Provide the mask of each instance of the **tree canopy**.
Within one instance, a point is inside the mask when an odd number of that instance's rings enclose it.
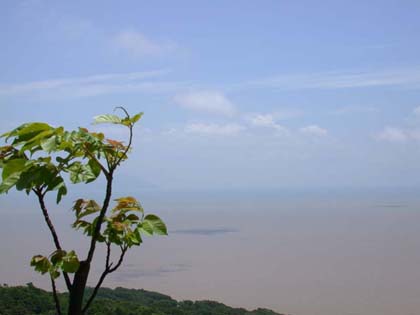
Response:
[[[144,235],[168,235],[165,223],[156,214],[146,214],[139,201],[131,196],[123,196],[115,199],[111,206],[113,180],[115,171],[127,159],[132,147],[134,125],[143,116],[142,112],[131,117],[124,108],[118,107],[124,114],[123,118],[114,114],[99,115],[94,118],[94,124],[107,123],[121,125],[128,129],[128,139],[127,143],[107,138],[102,132],[92,132],[82,127],[70,131],[41,122],[25,123],[2,135],[7,145],[0,147],[0,167],[2,171],[2,181],[0,185],[0,193],[6,193],[12,188],[35,195],[56,249],[51,253],[38,254],[32,257],[31,264],[37,272],[49,275],[51,282],[57,314],[61,314],[61,307],[56,288],[56,279],[63,277],[69,294],[68,315],[78,315],[86,313],[96,295],[106,276],[115,271],[121,266],[127,250],[134,246],[140,246]],[[49,215],[49,207],[46,203],[45,195],[54,193],[57,205],[68,192],[68,181],[74,184],[94,182],[101,175],[105,176],[104,198],[101,203],[91,199],[76,199],[73,204],[74,221],[71,227],[82,232],[88,237],[89,247],[85,256],[72,249],[62,248],[59,235]],[[98,243],[105,245],[106,253],[104,269],[88,299],[83,299],[92,260]],[[116,262],[111,262],[111,250],[119,250],[119,258]]]

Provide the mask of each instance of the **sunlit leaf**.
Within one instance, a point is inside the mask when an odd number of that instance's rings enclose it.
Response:
[[[94,117],[94,122],[95,124],[102,123],[108,123],[121,124],[121,118],[116,115],[109,114],[105,114],[103,115],[99,115]]]
[[[51,266],[51,264],[47,257],[40,255],[35,255],[31,260],[30,265],[33,266],[36,271],[42,273],[40,274],[44,274],[49,271],[49,269]]]
[[[142,111],[141,113],[139,113],[131,117],[130,120],[132,124],[136,123],[143,115]]]
[[[49,153],[55,150],[57,146],[57,137],[55,136],[50,136],[52,137],[41,140],[40,144],[43,150],[44,150]]]

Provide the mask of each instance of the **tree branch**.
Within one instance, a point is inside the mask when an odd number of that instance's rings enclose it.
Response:
[[[109,205],[110,200],[112,193],[112,180],[113,172],[111,169],[110,171],[106,177],[107,182],[106,191],[101,211],[100,212],[94,231],[91,238],[91,243],[89,248],[88,255],[86,260],[89,264],[92,261],[96,245],[97,240],[100,233],[101,226],[107,210]]]
[[[61,308],[57,292],[55,282],[55,281],[52,276],[51,279],[51,283],[53,291],[53,296],[57,313],[59,315],[61,315]]]
[[[120,247],[121,249],[121,253],[119,259],[117,263],[113,268],[111,262],[110,264],[111,244],[108,242],[106,243],[107,247],[107,253],[106,258],[105,269],[101,275],[98,282],[95,287],[94,290],[89,298],[89,299],[83,309],[82,312],[84,314],[90,306],[92,302],[96,296],[98,291],[107,275],[113,272],[118,269],[118,268],[121,264],[124,258],[124,256],[128,248],[126,247]]]
[[[129,141],[127,146],[120,158],[119,158],[113,166],[112,169],[115,169],[120,163],[124,157],[128,152],[130,148],[132,143],[133,133],[133,123],[130,122],[129,126]],[[130,117],[127,111],[124,107],[118,107],[115,109],[121,109],[126,114],[126,118],[128,118],[129,120]]]
[[[53,224],[49,217],[48,211],[45,204],[44,197],[44,193],[39,189],[33,189],[34,193],[37,195],[40,206],[41,209],[44,217],[44,219],[50,231],[53,238],[54,243],[57,250],[62,250],[58,237]],[[67,273],[63,272],[63,274],[66,284],[68,290],[70,291],[72,287],[72,285],[69,277]]]
[[[121,252],[119,259],[116,265],[113,267],[110,266],[109,271],[109,273],[111,273],[118,269],[122,262],[124,258],[124,256],[128,248],[128,247],[124,246],[126,247],[120,246]]]
[[[100,162],[86,147],[85,145],[85,153],[98,164],[102,171],[105,175],[106,176],[108,176],[108,171]]]

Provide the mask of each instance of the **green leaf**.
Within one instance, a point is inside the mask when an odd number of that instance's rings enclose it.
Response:
[[[91,165],[87,164],[83,164],[79,161],[76,161],[71,164],[67,169],[69,171],[70,175],[70,179],[72,183],[78,183],[83,182],[88,183],[93,181],[96,180],[99,174],[97,167],[95,165],[92,169]]]
[[[48,259],[44,256],[40,255],[35,255],[31,260],[30,265],[34,267],[35,271],[39,272],[42,274],[44,274],[50,270],[51,264]]]
[[[41,146],[43,150],[49,153],[55,150],[57,146],[57,137],[55,136],[51,136],[51,137],[41,140]]]
[[[76,220],[72,225],[73,228],[78,229],[82,228],[84,230],[84,234],[89,234],[89,230],[91,229],[91,223],[88,222],[84,220]]]
[[[146,221],[144,221],[138,225],[138,230],[142,233],[150,236],[153,235],[153,227],[150,222]]]
[[[130,247],[134,245],[139,246],[142,242],[141,236],[138,230],[137,229],[133,231],[128,232],[125,239],[125,243]]]
[[[139,113],[130,118],[131,123],[133,124],[137,122],[143,115],[143,112]]]
[[[94,117],[94,122],[95,124],[104,123],[108,123],[121,124],[122,122],[121,118],[116,115],[109,114],[105,114],[103,115],[99,115]]]
[[[14,137],[16,137],[15,141],[14,139],[14,144],[29,141],[41,133],[45,131],[48,131],[53,129],[52,127],[45,123],[36,122],[34,123],[27,123],[20,126],[10,132],[2,135],[6,137],[6,142],[9,138]]]
[[[63,255],[62,262],[63,260],[62,267],[63,271],[69,273],[74,273],[79,269],[80,263],[74,250],[73,250],[69,252],[64,256]]]
[[[77,216],[78,219],[80,219],[84,217],[97,212],[101,210],[101,207],[93,200],[89,200],[85,206],[84,209],[84,211],[81,211]]]
[[[0,194],[5,193],[6,193],[19,181],[20,177],[20,173],[15,173],[11,175],[5,180],[0,184]]]
[[[99,176],[101,172],[101,168],[97,161],[93,159],[90,159],[86,167],[90,176],[90,178],[85,182],[88,183],[94,181]]]
[[[60,249],[53,252],[50,257],[51,262],[53,265],[57,265],[61,263],[63,259],[63,257],[67,254],[66,251]]]
[[[4,180],[14,173],[19,173],[23,171],[27,160],[23,159],[13,159],[11,160],[6,162],[3,167],[2,179]]]
[[[54,268],[51,268],[50,271],[50,275],[53,279],[57,279],[60,275],[60,272]]]
[[[59,204],[62,199],[63,196],[67,194],[67,188],[64,182],[63,183],[60,187],[59,187],[57,192],[56,203]]]
[[[143,223],[149,224],[152,226],[153,232],[154,234],[163,235],[167,235],[167,230],[166,226],[162,220],[157,216],[153,214],[150,214],[145,216]]]

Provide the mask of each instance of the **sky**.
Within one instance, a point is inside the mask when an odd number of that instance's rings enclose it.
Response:
[[[404,309],[407,315],[420,306],[410,294],[420,288],[408,280],[416,270],[420,235],[415,234],[418,201],[406,204],[407,191],[413,198],[420,187],[420,42],[418,38],[420,1],[281,1],[80,1],[2,0],[0,4],[0,133],[29,121],[42,121],[70,129],[83,126],[104,132],[111,138],[127,141],[126,130],[113,126],[91,126],[94,115],[113,113],[115,106],[124,106],[130,113],[145,112],[135,131],[134,147],[129,160],[122,166],[116,178],[116,192],[143,192],[151,208],[187,211],[179,218],[167,211],[179,252],[192,259],[173,258],[170,266],[148,266],[165,274],[188,271],[189,279],[200,279],[189,291],[178,292],[179,278],[166,281],[143,274],[151,287],[185,298],[213,297],[238,306],[268,306],[295,314],[338,314],[339,304],[357,307],[351,314],[384,314],[387,308],[391,314]],[[310,245],[292,231],[286,235],[270,226],[271,244],[264,234],[264,225],[257,228],[256,240],[267,242],[264,248],[256,247],[255,256],[247,257],[246,242],[251,241],[253,216],[243,215],[247,207],[260,205],[245,198],[252,196],[284,196],[295,192],[301,193],[304,211],[291,224],[298,232],[315,220],[313,233],[320,244],[329,244],[324,252],[311,252]],[[302,265],[307,280],[299,276],[299,270],[277,275],[287,278],[288,288],[278,288],[269,272],[280,272],[274,263],[259,276],[254,274],[248,283],[235,273],[234,258],[216,259],[214,266],[223,263],[224,282],[214,282],[216,270],[207,278],[199,278],[210,266],[193,255],[200,243],[185,240],[188,236],[208,245],[213,260],[221,245],[225,254],[233,251],[225,244],[239,247],[236,255],[256,263],[261,254],[292,267],[296,261],[286,255],[295,249],[295,257],[312,262],[326,278],[310,277],[311,265]],[[314,218],[310,209],[323,205],[328,209],[352,208],[345,202],[312,200],[314,192],[327,196],[336,192],[363,193],[382,191],[382,196],[364,203],[362,208],[376,209],[366,217],[359,211],[355,220],[349,212],[320,212],[320,218]],[[228,284],[237,283],[242,288],[256,286],[263,293],[265,282],[270,292],[281,292],[286,299],[278,301],[274,293],[254,296],[250,290],[235,298],[231,293],[239,288]],[[349,246],[352,259],[345,269],[333,251],[345,254],[341,246]],[[285,207],[294,213],[296,202],[281,206],[281,198],[270,199],[261,208]],[[339,289],[338,280],[345,288],[335,307],[329,307],[329,296]],[[1,204],[8,209],[21,199],[14,193],[0,199]],[[14,220],[6,238],[26,245],[13,237],[20,223]],[[208,213],[215,211],[230,218],[227,224],[218,222]],[[18,253],[3,264],[3,270],[15,265],[22,257]],[[278,215],[270,214],[271,220],[287,230],[288,226]],[[362,280],[371,274],[373,285],[353,283],[351,278]],[[354,237],[349,226],[351,222],[359,224],[360,238]],[[384,257],[390,263],[375,273],[370,273]],[[313,284],[328,279],[327,284],[318,294]],[[358,258],[368,264],[362,273],[355,266]],[[78,192],[100,193],[100,188],[79,188]],[[187,225],[193,207],[200,208],[199,214]],[[327,231],[343,237],[344,243],[328,237]],[[407,273],[398,279],[398,266],[405,266]],[[349,270],[352,276],[343,280],[338,275]],[[369,248],[379,249],[379,256],[370,256]],[[28,276],[28,265],[16,274]],[[362,292],[372,297],[370,304],[363,299]],[[382,217],[377,210],[378,203],[385,209]],[[387,239],[390,228],[397,238]],[[401,292],[400,300],[389,301]],[[243,265],[248,273],[253,265]],[[18,203],[22,210],[29,205]],[[392,245],[384,247],[383,240]],[[359,247],[361,243],[374,246]]]
[[[68,2],[32,1],[1,1],[0,38],[2,46],[0,53],[0,99],[2,132],[26,121],[44,121],[70,128],[89,125],[94,115],[112,112],[116,106],[125,106],[132,114],[141,111],[145,113],[136,137],[140,154],[132,158],[146,186],[166,190],[217,189],[222,190],[336,187],[403,187],[420,186],[418,171],[420,131],[420,65],[418,36],[420,4],[416,1],[358,1],[344,2],[282,1],[242,2],[208,1],[155,2],[133,1],[118,5],[110,1]],[[119,130],[109,136],[126,137]]]

